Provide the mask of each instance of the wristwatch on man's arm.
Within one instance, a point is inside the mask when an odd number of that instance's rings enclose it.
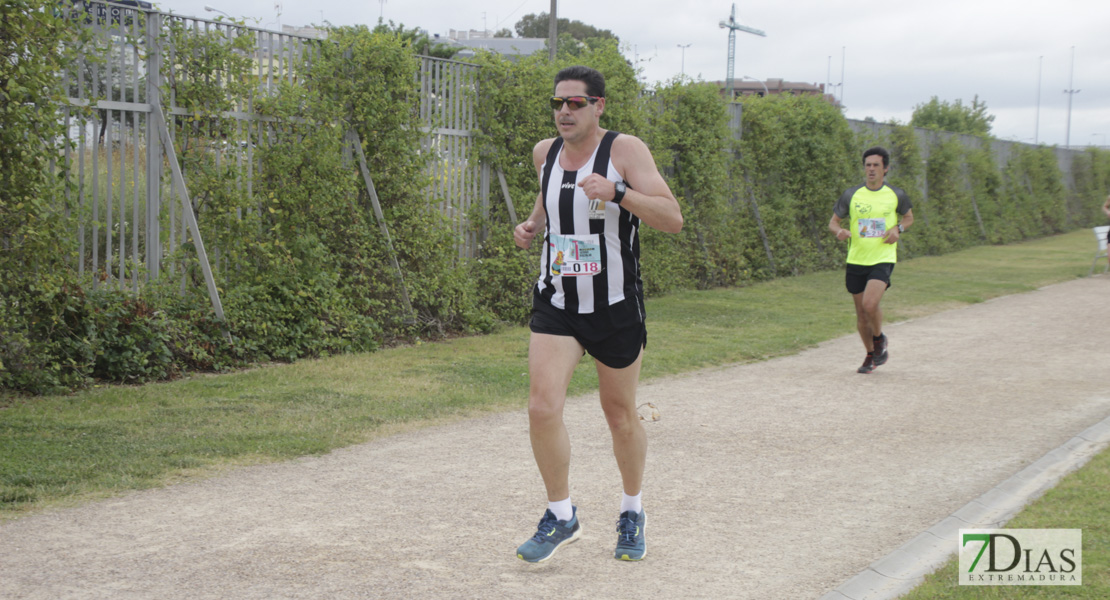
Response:
[[[614,187],[614,197],[612,201],[616,204],[619,205],[623,199],[626,193],[627,189],[625,182],[615,182]]]

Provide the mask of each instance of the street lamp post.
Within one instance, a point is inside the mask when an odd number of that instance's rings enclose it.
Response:
[[[204,5],[204,10],[208,12],[216,12],[220,13],[229,18],[233,18],[231,15],[223,11],[208,5]]]
[[[764,89],[765,94],[764,95],[765,97],[769,96],[769,91],[765,83],[761,80],[759,80],[749,76],[741,76],[741,80],[749,80],[760,83]]]
[[[844,77],[845,71],[846,46],[842,46],[842,66],[841,79],[839,84],[839,89],[840,95],[839,102],[842,108],[843,106]]]
[[[1074,94],[1078,93],[1081,91],[1073,88],[1074,65],[1074,45],[1071,49],[1071,69],[1069,77],[1069,89],[1064,90],[1064,93],[1068,94],[1067,120],[1065,144],[1065,148],[1070,148],[1070,129],[1071,119],[1072,101]]]
[[[684,57],[685,49],[691,46],[692,44],[680,44],[676,45],[682,50],[682,68],[681,73],[684,78]]]
[[[827,73],[825,91],[828,94],[828,90],[831,86],[831,55],[829,55],[827,65]]]
[[[1043,56],[1040,56],[1038,64],[1038,77],[1036,103],[1034,141],[1035,146],[1039,141],[1039,111],[1041,95],[1041,81],[1043,62]]]

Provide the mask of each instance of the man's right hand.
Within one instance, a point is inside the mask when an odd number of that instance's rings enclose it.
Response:
[[[532,241],[537,234],[537,230],[535,222],[530,219],[514,227],[514,240],[516,245],[523,249],[528,249]]]

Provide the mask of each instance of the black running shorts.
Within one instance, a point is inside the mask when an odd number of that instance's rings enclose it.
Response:
[[[848,263],[847,266],[845,279],[847,291],[853,295],[863,293],[869,280],[879,280],[885,282],[888,289],[891,285],[891,277],[894,266],[894,263],[881,263],[867,266]]]
[[[621,369],[632,365],[646,346],[647,338],[643,307],[639,299],[634,297],[609,306],[605,310],[587,314],[572,313],[553,306],[538,294],[534,294],[530,330],[535,333],[574,337],[590,355],[610,368]]]

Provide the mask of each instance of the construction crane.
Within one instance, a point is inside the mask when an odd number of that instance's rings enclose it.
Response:
[[[726,21],[720,21],[720,28],[729,29],[728,58],[728,66],[726,83],[727,95],[730,102],[733,97],[733,88],[735,55],[735,35],[737,30],[742,31],[763,37],[767,37],[764,31],[741,25],[736,20],[736,6],[733,2],[730,18]]]

